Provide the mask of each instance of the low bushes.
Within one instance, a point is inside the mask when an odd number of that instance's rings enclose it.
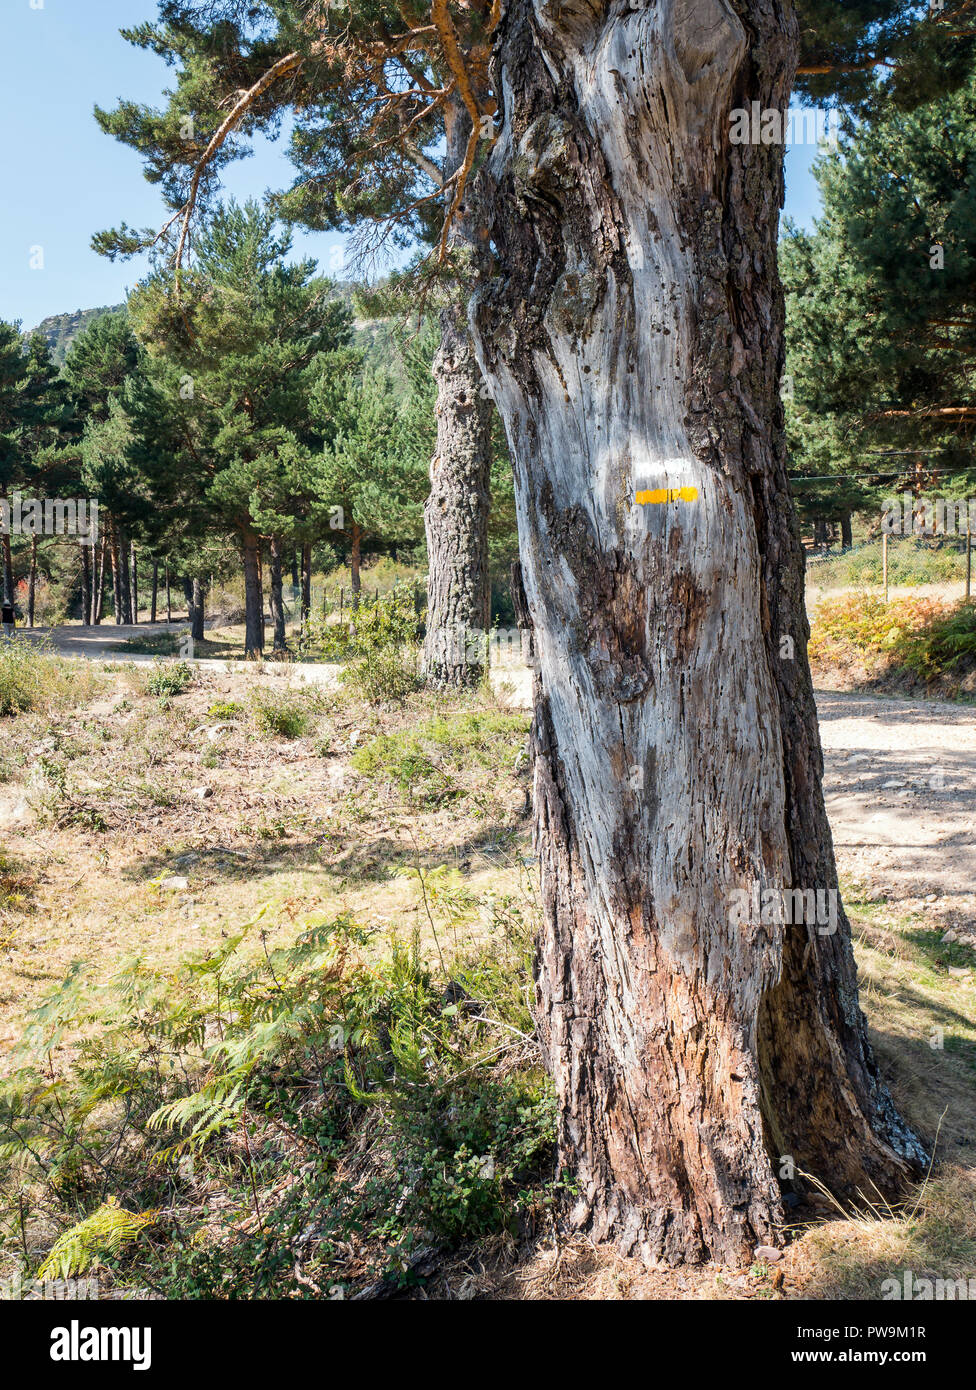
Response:
[[[526,1003],[528,929],[502,904],[492,944],[434,974],[417,941],[383,944],[348,916],[310,924],[292,945],[270,949],[257,917],[210,956],[189,960],[175,976],[131,961],[106,985],[92,984],[79,965],[36,1011],[0,1092],[0,1167],[10,1199],[0,1240],[26,1263],[67,1277],[86,1269],[104,1271],[109,1279],[179,1297],[323,1297],[377,1276],[409,1284],[412,1252],[514,1227],[552,1202],[553,1102],[541,1069]]]
[[[878,596],[851,594],[819,603],[811,629],[809,656],[815,667],[847,667],[860,663],[871,677],[891,677],[909,684],[942,685],[947,694],[962,689],[964,680],[976,670],[976,605],[964,602],[956,604],[921,598],[900,598],[887,603]]]

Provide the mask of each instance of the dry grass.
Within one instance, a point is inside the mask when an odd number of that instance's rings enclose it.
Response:
[[[17,843],[15,876],[31,886],[31,903],[0,905],[0,1057],[17,1037],[26,1011],[76,958],[105,975],[123,957],[140,954],[153,964],[165,964],[211,944],[266,903],[272,931],[288,932],[299,915],[347,910],[409,933],[419,919],[422,936],[429,934],[418,880],[403,871],[448,866],[463,875],[470,898],[525,880],[521,859],[527,840],[525,773],[471,761],[448,804],[413,805],[383,774],[361,775],[352,766],[353,753],[378,734],[392,735],[435,712],[421,697],[402,710],[372,711],[309,687],[288,687],[253,670],[227,676],[199,673],[188,693],[162,701],[146,694],[148,667],[127,665],[108,671],[97,700],[53,715],[30,713],[4,723],[8,779],[0,785],[0,845]],[[276,701],[308,710],[308,732],[298,739],[263,733],[253,713]],[[478,909],[457,916],[455,931],[478,932]],[[480,697],[437,706],[439,714],[484,704]],[[220,705],[240,705],[228,718],[208,711]]]

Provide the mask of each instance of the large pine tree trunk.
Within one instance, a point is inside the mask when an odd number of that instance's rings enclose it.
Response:
[[[8,605],[13,605],[14,601],[15,588],[13,575],[12,552],[10,537],[9,533],[3,532],[2,539],[3,583],[3,604]]]
[[[81,551],[81,622],[84,627],[91,623],[92,598],[92,575],[94,552],[94,547],[84,544],[80,547]]]
[[[130,545],[131,562],[130,567],[130,595],[131,623],[138,625],[139,616],[138,565],[137,550],[133,541]]]
[[[537,960],[537,1015],[561,1104],[560,1158],[578,1182],[574,1224],[651,1261],[745,1260],[756,1243],[778,1240],[783,1222],[780,1174],[805,1169],[837,1191],[872,1182],[890,1191],[923,1161],[923,1149],[895,1114],[867,1044],[847,923],[752,921],[751,890],[836,889],[837,879],[821,788],[822,761],[805,644],[802,557],[786,480],[778,381],[782,365],[782,309],[775,250],[782,185],[781,148],[729,143],[729,108],[787,106],[797,43],[792,11],[758,0],[666,0],[636,7],[512,0],[500,30],[496,72],[505,71],[503,127],[482,184],[499,271],[470,306],[480,359],[506,426],[513,457],[524,585],[536,651],[535,795],[545,920]]]
[[[108,542],[108,534],[103,534],[100,546],[99,559],[96,566],[93,550],[93,570],[97,571],[94,587],[92,607],[92,625],[99,625],[103,614],[106,561]]]
[[[129,539],[125,531],[120,527],[118,531],[118,572],[120,584],[120,606],[122,615],[120,621],[125,624],[131,625],[133,621]]]
[[[253,530],[246,526],[241,529],[245,588],[245,655],[249,657],[261,657],[264,645],[263,596],[260,555],[260,538]]]
[[[427,678],[435,683],[461,685],[476,681],[481,673],[479,663],[469,659],[483,648],[469,636],[488,630],[490,599],[487,528],[490,503],[491,430],[493,406],[480,371],[462,306],[457,302],[443,309],[440,320],[441,341],[432,366],[437,389],[436,409],[437,427],[435,450],[430,466],[431,490],[424,509],[428,557],[428,606],[423,664]],[[448,177],[461,165],[470,127],[469,120],[459,99],[447,114]],[[471,216],[460,217],[452,238],[452,250],[478,261],[483,255]]]

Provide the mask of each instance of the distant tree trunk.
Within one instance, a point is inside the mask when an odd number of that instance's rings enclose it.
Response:
[[[150,623],[155,624],[157,620],[158,592],[158,562],[155,558],[152,563],[151,595],[150,614]]]
[[[841,518],[842,547],[849,550],[852,546],[852,517],[850,513],[845,513]]]
[[[97,566],[97,576],[94,587],[92,607],[92,625],[99,625],[103,614],[106,565],[106,557],[108,546],[108,533],[104,532],[101,541]],[[95,568],[95,559],[93,551],[93,568]]]
[[[262,654],[264,645],[263,599],[260,553],[260,538],[249,526],[241,528],[245,590],[245,655],[251,657],[258,657]]]
[[[299,569],[298,552],[293,550],[291,554],[290,564],[291,568],[291,580],[293,588],[297,590],[300,586],[300,576]]]
[[[437,389],[435,451],[430,464],[431,489],[424,512],[428,559],[428,604],[423,666],[428,681],[439,684],[463,685],[479,680],[481,642],[469,640],[471,634],[488,632],[490,601],[487,528],[490,500],[492,405],[471,341],[464,305],[458,300],[440,313],[441,341],[432,366]],[[449,109],[447,122],[448,176],[457,170],[463,160],[471,123],[458,97]],[[470,220],[464,216],[454,225],[453,242],[467,255],[479,255],[478,240]]]
[[[270,606],[273,623],[273,651],[280,653],[286,651],[285,617],[282,590],[282,562],[280,537],[272,536],[269,543],[269,568]]]
[[[3,570],[3,603],[10,605],[14,604],[14,585],[10,534],[5,532],[2,536]]]
[[[171,624],[172,620],[171,593],[170,570],[167,562],[164,568],[165,591],[166,597],[167,625]]]
[[[205,600],[207,588],[198,577],[194,577],[192,584],[192,605],[190,617],[191,623],[191,635],[194,641],[203,641],[205,633]]]
[[[86,554],[83,560],[83,570],[87,580],[88,591],[86,600],[84,604],[83,621],[86,626],[94,625],[94,616],[96,604],[96,591],[98,558],[97,543],[93,542],[90,546],[85,547]]]
[[[81,622],[83,626],[90,626],[92,594],[92,575],[94,552],[94,548],[84,544],[80,547],[81,551]]]
[[[108,522],[110,541],[111,577],[114,617],[116,625],[121,625],[124,621],[123,601],[121,593],[119,540],[118,533],[114,518],[110,518]]]
[[[302,545],[301,558],[301,624],[303,637],[307,637],[311,607],[311,583],[312,549],[310,542]]]
[[[358,611],[361,589],[361,543],[362,531],[358,524],[353,521],[351,533],[351,545],[350,566],[353,614]]]
[[[30,551],[27,600],[27,624],[29,628],[34,628],[36,586],[37,578],[37,539],[36,534],[32,533],[30,543]],[[82,547],[83,553],[86,547]]]
[[[195,642],[204,640],[205,604],[206,587],[196,575],[192,578],[184,576],[181,581],[187,606],[187,620],[190,626],[191,639]]]
[[[729,110],[756,101],[763,110],[787,108],[798,43],[794,9],[757,0],[683,0],[638,7],[511,1],[500,26],[495,70],[505,73],[503,124],[478,186],[498,260],[495,276],[470,305],[479,354],[512,449],[524,587],[536,646],[534,779],[543,915],[536,967],[538,1025],[559,1101],[559,1165],[574,1181],[573,1224],[649,1261],[749,1263],[754,1245],[781,1242],[784,1217],[780,1183],[810,1172],[834,1192],[893,1192],[925,1162],[924,1148],[896,1114],[869,1046],[821,788],[822,760],[806,647],[802,554],[790,497],[778,385],[783,363],[783,307],[776,269],[777,210],[783,199],[781,147],[730,143]],[[834,919],[786,893],[821,891]]]
[[[123,529],[119,527],[118,536],[118,553],[119,575],[121,588],[120,597],[120,604],[122,612],[122,622],[131,625],[133,621],[132,610],[132,597],[129,544],[127,535]]]
[[[131,621],[137,625],[139,621],[138,561],[135,543],[133,541],[130,546],[131,560],[131,582],[130,586],[131,600]]]

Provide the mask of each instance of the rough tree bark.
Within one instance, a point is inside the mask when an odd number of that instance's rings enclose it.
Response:
[[[431,490],[424,509],[428,557],[428,606],[423,668],[428,680],[438,684],[464,685],[478,680],[481,666],[467,658],[479,648],[473,643],[469,652],[468,633],[488,631],[490,606],[487,524],[490,504],[491,430],[493,406],[481,375],[462,304],[453,302],[440,312],[441,341],[432,366],[437,389],[436,407],[437,429],[435,449],[430,468]],[[447,147],[446,176],[450,177],[462,163],[471,121],[459,100],[448,109],[446,123]],[[478,263],[484,254],[471,214],[460,216],[452,233],[452,250]]]
[[[247,526],[241,528],[245,590],[245,656],[258,657],[262,654],[264,645],[263,594],[260,555],[260,537]]]
[[[783,1223],[781,1173],[806,1170],[839,1192],[872,1182],[889,1191],[918,1169],[924,1150],[895,1113],[868,1046],[846,919],[827,935],[815,922],[735,921],[736,892],[838,887],[821,786],[822,760],[806,650],[802,552],[787,487],[779,390],[783,318],[775,255],[783,150],[728,142],[731,108],[787,106],[797,44],[794,13],[777,0],[511,1],[498,35],[494,67],[504,107],[502,129],[480,182],[497,268],[469,308],[480,360],[505,424],[513,457],[524,585],[537,657],[534,778],[544,914],[537,964],[537,1011],[560,1102],[559,1156],[578,1182],[573,1224],[652,1262],[743,1261],[758,1242],[776,1242]]]
[[[282,588],[282,563],[281,542],[279,537],[271,536],[269,544],[269,574],[270,608],[273,625],[273,650],[277,653],[286,652],[286,640],[285,617]]]

